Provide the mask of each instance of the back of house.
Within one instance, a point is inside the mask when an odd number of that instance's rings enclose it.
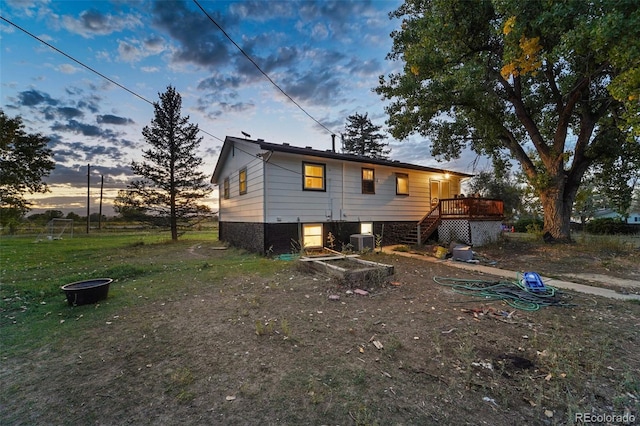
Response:
[[[453,198],[459,194],[462,180],[472,175],[388,160],[371,158],[301,147],[227,136],[211,180],[220,187],[220,204],[219,209],[220,239],[238,247],[261,253],[281,253],[297,251],[301,248],[330,246],[339,251],[350,243],[353,234],[371,234],[383,239],[384,244],[398,243],[442,198]]]

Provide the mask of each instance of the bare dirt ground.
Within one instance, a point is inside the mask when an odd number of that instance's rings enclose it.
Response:
[[[606,245],[593,246],[586,244],[543,244],[516,237],[512,237],[506,236],[500,243],[474,249],[482,264],[488,264],[500,268],[519,272],[534,271],[546,276],[578,283],[608,288],[627,294],[640,294],[640,238],[630,239],[622,251],[618,245],[608,249]]]
[[[494,278],[452,268],[444,264],[379,254],[366,257],[396,267],[391,282],[362,287],[369,295],[348,294],[354,285],[303,271],[293,262],[284,262],[281,271],[271,276],[240,275],[209,283],[183,283],[172,297],[124,307],[78,340],[61,340],[18,358],[3,360],[0,375],[4,389],[0,403],[0,424],[161,424],[290,425],[309,424],[358,425],[406,424],[533,425],[575,424],[576,413],[640,417],[640,304],[569,293],[559,297],[571,307],[545,307],[537,311],[516,310],[502,302],[464,296],[434,282],[433,277],[490,280]],[[513,246],[480,253],[499,267],[536,270],[547,273],[549,264],[559,259],[563,249],[523,254],[516,260]],[[633,258],[616,259],[605,265],[574,254],[558,264],[558,273],[573,272],[613,273],[620,277],[636,278]],[[226,253],[201,246],[184,255],[191,257],[205,252],[211,264]]]

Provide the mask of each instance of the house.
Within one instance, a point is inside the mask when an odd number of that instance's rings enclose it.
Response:
[[[613,219],[624,220],[624,217],[612,209],[602,209],[597,211],[593,215],[593,219],[600,219],[609,218]],[[640,224],[640,211],[631,211],[626,219],[626,224]]]
[[[411,164],[314,149],[227,136],[210,182],[219,186],[219,238],[235,246],[261,253],[281,253],[297,251],[301,248],[331,246],[338,250],[350,242],[350,237],[355,234],[372,234],[381,237],[384,245],[404,242],[413,233],[417,243],[424,241],[426,232],[432,233],[442,225],[439,213],[444,201],[454,201],[459,210],[450,210],[449,225],[457,220],[468,219],[469,207],[458,203],[465,200],[456,198],[460,193],[461,181],[472,176],[468,174]],[[499,234],[501,218],[494,217],[492,228]],[[455,226],[446,229],[447,236],[457,238]],[[469,221],[462,221],[463,234],[469,230]],[[477,209],[476,202],[470,209]]]

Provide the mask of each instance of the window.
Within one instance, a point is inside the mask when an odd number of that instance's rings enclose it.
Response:
[[[246,168],[239,170],[239,194],[242,195],[247,193],[247,172]]]
[[[325,191],[325,173],[326,167],[324,164],[308,163],[303,163],[303,189],[306,190]]]
[[[303,247],[322,247],[323,243],[322,224],[303,224],[303,234],[302,238],[303,242]]]
[[[409,178],[408,174],[396,173],[396,194],[399,195],[409,195]]]
[[[228,177],[224,179],[223,186],[223,198],[225,199],[229,199],[230,197],[230,184],[229,179]]]
[[[360,234],[373,234],[373,223],[371,222],[361,222],[360,227]]]
[[[374,173],[374,169],[362,168],[362,194],[375,194],[375,186]]]

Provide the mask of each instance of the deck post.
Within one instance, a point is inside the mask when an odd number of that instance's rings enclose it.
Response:
[[[419,222],[417,225],[417,245],[419,248],[422,244],[421,239],[421,225]]]

